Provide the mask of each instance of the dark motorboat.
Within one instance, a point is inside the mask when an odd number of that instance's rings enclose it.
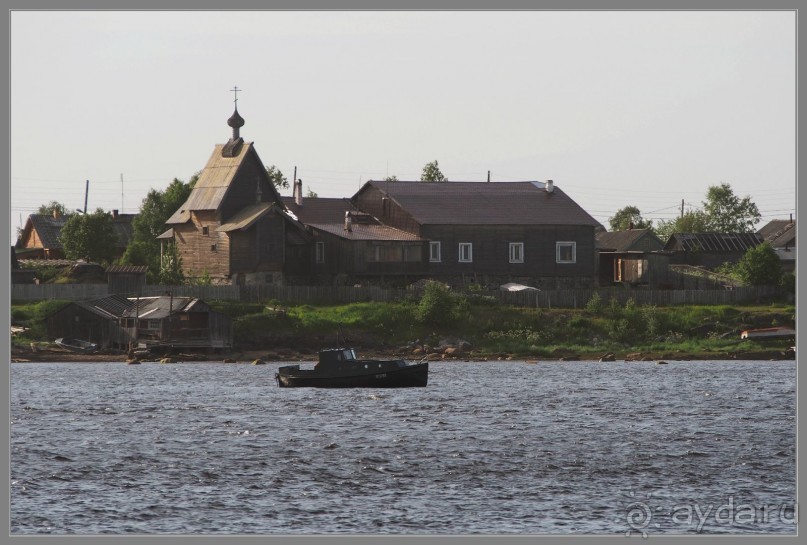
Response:
[[[73,352],[82,353],[90,353],[95,352],[98,348],[98,344],[87,341],[71,338],[59,338],[54,341],[56,345]]]
[[[403,360],[359,360],[354,350],[350,348],[328,349],[319,351],[319,360],[313,369],[301,369],[299,365],[281,366],[275,376],[279,387],[285,387],[353,388],[358,387],[390,388],[411,387],[426,387],[428,378],[428,362],[410,363]]]

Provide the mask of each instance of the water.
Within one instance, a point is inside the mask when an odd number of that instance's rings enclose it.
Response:
[[[277,365],[219,364],[11,363],[11,534],[178,534],[442,534],[695,533],[795,533],[795,362],[784,362],[556,363],[433,363],[428,388],[388,390],[277,389],[273,378]]]

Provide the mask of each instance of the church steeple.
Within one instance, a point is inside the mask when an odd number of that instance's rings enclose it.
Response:
[[[226,157],[233,157],[238,155],[243,140],[240,136],[240,129],[244,124],[245,122],[238,112],[237,107],[237,92],[241,90],[235,86],[232,90],[235,95],[234,101],[235,105],[234,113],[232,115],[227,121],[228,126],[232,127],[232,136],[222,150],[222,155]]]

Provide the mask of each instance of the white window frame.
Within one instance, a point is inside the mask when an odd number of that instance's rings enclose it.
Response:
[[[524,242],[510,242],[509,245],[509,263],[524,263]],[[514,255],[517,253],[519,255]]]
[[[441,241],[431,241],[429,244],[429,262],[441,262]],[[436,252],[434,251],[436,248]]]
[[[459,253],[458,258],[458,262],[469,263],[473,262],[473,244],[469,242],[460,242],[458,248]],[[464,260],[463,255],[463,248],[466,247],[468,251],[468,256]]]
[[[556,241],[556,263],[561,264],[572,264],[576,263],[576,241]],[[561,247],[571,247],[572,253],[571,260],[561,260]]]
[[[315,257],[316,263],[325,263],[325,243],[321,241],[316,241],[316,255]]]

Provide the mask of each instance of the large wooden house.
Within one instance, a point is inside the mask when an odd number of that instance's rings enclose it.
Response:
[[[375,217],[357,210],[350,200],[341,198],[309,198],[302,200],[300,183],[293,198],[283,198],[288,211],[307,227],[313,238],[313,258],[311,266],[311,281],[318,283],[352,284],[367,281],[387,283],[407,283],[423,277],[429,273],[427,259],[427,241],[412,233],[383,224]]]
[[[597,266],[595,244],[595,230],[603,227],[552,182],[445,182],[441,183],[369,181],[351,199],[358,209],[385,224],[410,234],[423,241],[429,276],[453,283],[479,282],[488,283],[519,281],[544,288],[586,286],[596,283]]]
[[[187,200],[165,223],[170,228],[158,238],[174,242],[181,258],[185,276],[192,277],[209,276],[214,283],[236,284],[281,283],[286,275],[303,274],[308,272],[311,237],[302,224],[287,213],[281,199],[252,143],[243,141],[238,132],[244,121],[236,110],[227,122],[233,130],[232,136],[226,144],[216,145]]]

